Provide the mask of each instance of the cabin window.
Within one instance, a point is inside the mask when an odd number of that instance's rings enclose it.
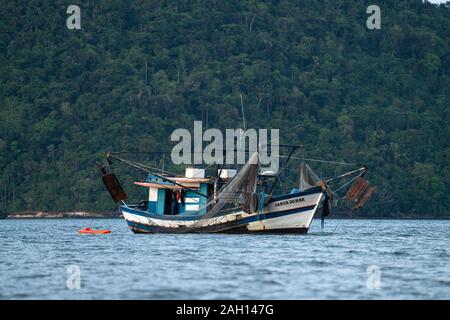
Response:
[[[149,188],[149,196],[148,200],[151,201],[156,202],[158,198],[158,189],[156,188]]]
[[[172,205],[172,197],[173,191],[169,189],[168,189],[166,190],[165,191],[164,211],[164,214],[167,215],[171,215],[173,214],[172,211],[173,210]]]
[[[199,202],[200,204],[200,200],[199,197],[195,197],[191,196],[190,197],[186,197],[185,202],[185,210],[188,211],[197,211],[200,209]]]

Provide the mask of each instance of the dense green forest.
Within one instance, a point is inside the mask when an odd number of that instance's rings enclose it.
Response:
[[[417,0],[375,1],[377,2],[336,0],[324,1],[179,0],[167,1],[80,1],[82,30],[69,30],[66,25],[68,1],[43,0],[6,1],[0,5],[0,212],[14,212],[28,210],[115,210],[116,206],[104,189],[94,164],[105,150],[129,150],[141,152],[171,149],[170,134],[175,128],[192,128],[194,120],[202,120],[215,128],[236,128],[242,125],[240,98],[242,94],[249,128],[279,128],[282,143],[304,144],[308,155],[325,159],[365,163],[371,168],[367,178],[377,189],[376,195],[358,215],[391,217],[418,216],[450,217],[450,131],[449,120],[450,98],[450,6],[434,5]],[[370,30],[366,28],[367,6],[376,3],[381,9],[381,30]],[[162,154],[142,154],[141,160],[154,165],[161,165]],[[129,189],[132,178],[143,178],[135,172],[129,172],[122,178]]]

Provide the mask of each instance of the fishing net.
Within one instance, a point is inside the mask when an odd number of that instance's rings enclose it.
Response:
[[[317,176],[317,175],[310,167],[308,164],[303,161],[300,163],[300,167],[299,169],[300,173],[299,178],[299,189],[300,191],[304,191],[314,187],[318,185],[316,184],[322,180]]]
[[[258,164],[258,154],[256,151],[250,158],[249,160],[235,176],[221,189],[216,198],[207,205],[207,212],[201,219],[208,219],[215,216],[228,207],[241,207],[244,212],[251,213],[256,212],[258,200],[255,192],[259,167]]]
[[[334,195],[331,189],[325,181],[321,179],[317,175],[306,162],[302,161],[300,164],[299,173],[300,171],[299,178],[299,190],[304,191],[310,189],[314,187],[319,187],[323,190],[325,195],[322,208],[322,212],[321,216],[322,224],[324,223],[324,218],[330,215],[333,201]]]
[[[354,208],[352,209],[357,209],[362,207],[369,199],[375,191],[375,187],[370,187],[368,181],[367,181],[361,177],[358,177],[353,184],[349,189],[345,197],[348,200],[354,203]]]
[[[359,200],[355,203],[355,205],[354,209],[358,209],[364,206],[367,201],[368,201],[375,191],[376,190],[375,187],[369,187]]]
[[[352,201],[356,201],[363,195],[367,188],[368,188],[369,184],[366,180],[361,177],[358,177],[349,189],[345,197],[348,200]]]
[[[259,156],[256,151],[241,169],[228,183],[224,185],[215,198],[208,202],[203,208],[206,207],[207,211],[197,222],[189,226],[184,226],[178,229],[179,233],[190,232],[195,232],[196,229],[202,229],[210,227],[220,227],[217,225],[227,218],[227,213],[232,213],[239,209],[245,212],[250,213],[256,212],[258,208],[258,203],[259,199],[256,193],[256,187],[259,168]]]

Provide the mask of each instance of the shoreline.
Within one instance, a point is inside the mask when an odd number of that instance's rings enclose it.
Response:
[[[5,215],[4,219],[74,219],[90,219],[94,218],[101,219],[106,219],[111,218],[122,219],[122,216],[120,212],[88,212],[84,211],[58,212],[30,211],[27,211],[25,212],[10,213]]]
[[[119,211],[99,212],[77,211],[64,212],[58,211],[53,212],[35,211],[26,211],[22,212],[10,213],[0,217],[0,219],[68,219],[123,219],[122,215]],[[366,216],[358,215],[356,216],[351,214],[336,214],[333,216],[327,217],[325,220],[368,220],[450,220],[450,217],[433,217],[429,215],[416,216],[416,215],[394,217],[390,216]],[[320,219],[320,215],[316,215],[313,219]]]

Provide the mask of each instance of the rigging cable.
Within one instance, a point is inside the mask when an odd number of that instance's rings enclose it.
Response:
[[[360,164],[344,162],[340,161],[333,161],[317,159],[305,158],[298,157],[292,156],[291,159],[301,160],[313,162],[318,162],[325,163],[336,164],[352,166],[359,166]],[[280,155],[279,156],[279,157],[286,158],[288,158],[288,156]]]

